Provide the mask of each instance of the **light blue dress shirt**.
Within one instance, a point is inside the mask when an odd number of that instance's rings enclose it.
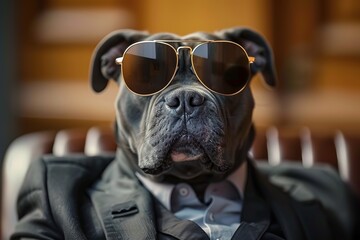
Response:
[[[207,233],[211,240],[230,239],[233,235],[240,224],[240,219],[242,208],[243,190],[246,178],[246,162],[241,167],[228,177],[228,179],[221,182],[209,184],[205,191],[204,202],[201,202],[191,186],[185,183],[174,184],[160,183],[152,181],[137,173],[138,178],[149,191],[169,210],[178,218],[190,220],[197,224]]]

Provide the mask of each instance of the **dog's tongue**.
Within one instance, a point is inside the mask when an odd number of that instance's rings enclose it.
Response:
[[[192,139],[187,136],[182,136],[179,140],[172,148],[171,154],[170,155],[172,160],[175,162],[191,161],[200,159],[204,154],[203,150],[199,147],[199,143],[198,143]]]

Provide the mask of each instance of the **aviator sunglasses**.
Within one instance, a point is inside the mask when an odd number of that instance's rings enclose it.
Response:
[[[129,90],[138,95],[145,96],[153,95],[165,89],[175,77],[178,68],[179,56],[179,49],[189,49],[191,57],[191,69],[201,84],[211,91],[222,95],[229,96],[234,95],[242,91],[246,86],[249,81],[251,75],[250,64],[255,61],[255,57],[249,57],[244,48],[235,42],[220,40],[199,41],[197,40],[156,40],[137,42],[129,46],[125,51],[122,57],[116,58],[116,64],[121,65],[121,70],[125,83]],[[176,48],[169,43],[182,43],[185,42],[199,42],[199,44],[193,48],[189,46],[181,46]]]

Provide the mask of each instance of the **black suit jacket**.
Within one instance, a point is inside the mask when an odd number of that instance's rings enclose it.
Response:
[[[133,240],[148,239],[209,239],[205,232],[197,225],[191,221],[178,219],[153,198],[137,179],[129,166],[118,155],[113,162],[114,156],[104,156],[88,157],[82,156],[60,157],[46,156],[31,165],[18,199],[19,222],[11,239],[129,239]],[[358,239],[355,230],[359,228],[357,218],[357,203],[335,172],[328,168],[315,168],[307,169],[295,164],[273,167],[263,164],[257,167],[249,160],[248,176],[245,191],[245,196],[240,226],[235,233],[232,239],[248,240],[253,239],[288,239],[292,240],[311,239]]]

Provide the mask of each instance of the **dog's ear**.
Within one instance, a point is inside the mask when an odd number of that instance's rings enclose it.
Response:
[[[259,72],[262,74],[266,83],[271,86],[275,86],[277,77],[275,67],[272,50],[270,46],[262,35],[258,33],[253,30],[246,28],[230,28],[217,33],[221,38],[235,42],[236,42],[245,48],[249,56],[255,57],[255,62],[251,64],[251,71],[253,75]]]
[[[127,47],[133,43],[141,40],[148,36],[147,32],[143,32],[134,30],[119,30],[111,33],[104,37],[99,43],[96,47],[93,54],[91,62],[90,71],[90,78],[92,89],[97,92],[101,92],[107,85],[109,80],[112,79],[117,81],[120,75],[120,66],[115,64],[115,59],[122,56]]]

